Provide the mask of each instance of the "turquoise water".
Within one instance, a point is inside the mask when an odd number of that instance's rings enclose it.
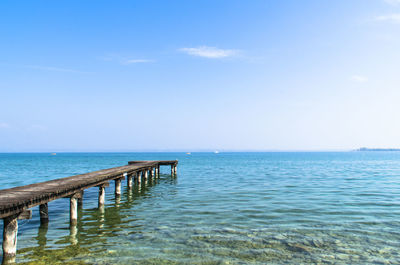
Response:
[[[53,156],[46,154],[0,154],[0,188],[6,188],[28,184],[126,164],[130,160],[162,160],[179,159],[178,178],[171,178],[169,167],[161,168],[162,175],[160,180],[134,187],[132,191],[128,191],[124,182],[122,198],[119,202],[114,199],[113,182],[106,190],[106,206],[104,214],[97,209],[97,188],[89,189],[85,192],[83,206],[76,231],[69,228],[69,199],[57,200],[49,203],[50,222],[48,227],[40,227],[37,207],[33,209],[33,220],[19,220],[17,263],[24,264],[241,264],[400,264],[400,152],[340,152],[335,153],[194,153],[190,155],[179,153],[63,153]]]

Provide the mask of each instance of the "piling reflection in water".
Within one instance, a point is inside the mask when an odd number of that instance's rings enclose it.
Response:
[[[37,249],[40,251],[44,250],[45,246],[46,246],[47,238],[46,236],[48,231],[48,225],[47,223],[39,226],[38,233],[36,238],[38,247]]]

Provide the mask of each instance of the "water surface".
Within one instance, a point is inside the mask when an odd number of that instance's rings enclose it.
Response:
[[[115,200],[113,182],[106,190],[106,205],[104,213],[97,209],[97,188],[85,190],[83,207],[76,230],[69,228],[69,199],[61,199],[49,203],[50,222],[48,227],[40,227],[37,207],[33,209],[33,220],[19,220],[18,249],[17,262],[21,264],[266,264],[350,264],[376,263],[381,264],[400,264],[400,152],[338,152],[338,153],[193,153],[189,155],[182,153],[60,153],[55,156],[48,154],[0,154],[0,188],[9,188],[126,164],[130,160],[164,160],[179,159],[178,178],[171,178],[169,167],[162,168],[161,179],[134,187],[132,191],[128,191],[125,182],[120,202]]]

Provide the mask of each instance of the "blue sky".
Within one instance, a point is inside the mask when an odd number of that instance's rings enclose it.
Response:
[[[207,150],[344,150],[362,147],[400,147],[400,123],[397,116],[400,112],[400,0],[352,0],[322,1],[318,0],[240,1],[0,1],[0,152],[27,151],[152,151],[177,150],[184,151]]]

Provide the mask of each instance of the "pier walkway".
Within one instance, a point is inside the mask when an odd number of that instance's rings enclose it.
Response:
[[[98,187],[99,191],[98,204],[99,208],[104,208],[105,198],[105,187],[109,186],[109,181],[115,181],[115,197],[121,196],[121,181],[126,178],[128,188],[132,188],[133,182],[140,183],[147,180],[148,178],[159,177],[160,171],[160,166],[171,166],[171,175],[176,176],[178,160],[171,160],[169,161],[129,161],[128,165],[96,171],[64,178],[23,186],[8,189],[0,190],[0,217],[4,221],[2,249],[3,247],[3,261],[15,257],[17,247],[18,219],[30,219],[32,216],[31,208],[39,205],[40,220],[42,224],[49,222],[48,209],[48,202],[61,198],[70,198],[70,226],[76,226],[78,217],[77,212],[78,205],[82,203],[83,194],[84,190],[93,187]]]

